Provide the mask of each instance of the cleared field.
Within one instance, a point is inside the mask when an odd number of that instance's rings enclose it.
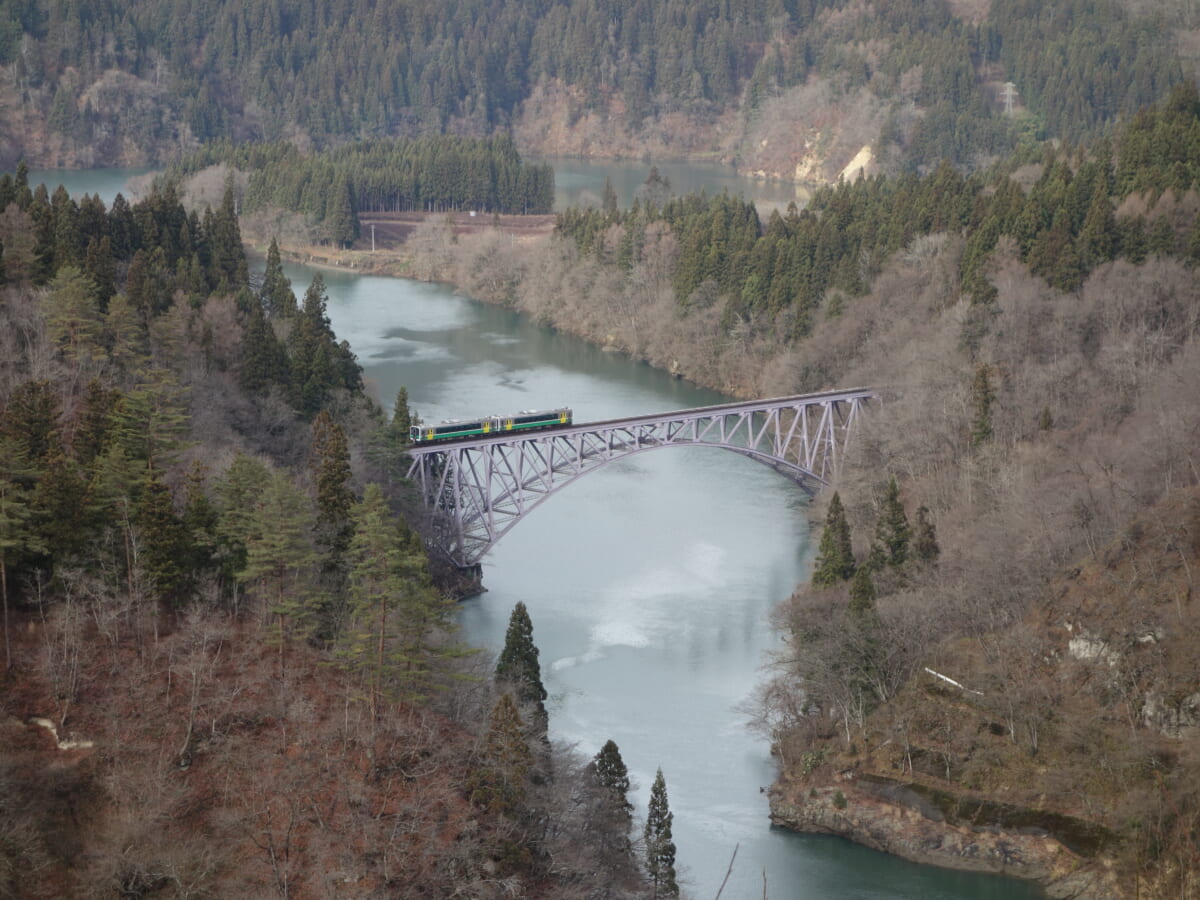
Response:
[[[374,227],[375,248],[383,250],[397,249],[419,225],[426,221],[453,219],[455,232],[461,234],[476,232],[498,227],[506,233],[515,235],[519,238],[525,236],[534,237],[548,234],[554,229],[555,214],[529,215],[502,215],[498,217],[481,212],[472,217],[468,212],[446,213],[403,212],[399,213],[370,213],[360,214],[360,237],[353,249],[371,249],[372,227]]]

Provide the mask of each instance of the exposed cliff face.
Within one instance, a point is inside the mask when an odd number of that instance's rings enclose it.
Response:
[[[961,798],[915,784],[880,778],[857,777],[852,771],[831,776],[777,783],[770,796],[772,823],[798,831],[835,835],[915,862],[963,870],[993,873],[1039,881],[1056,897],[1112,896],[1116,890],[1111,872],[1092,858],[1103,843],[1104,833],[1085,822],[1012,806],[969,801],[960,809]],[[970,811],[969,819],[960,813]]]
[[[876,173],[880,164],[872,152],[887,111],[880,100],[864,89],[849,95],[839,93],[818,78],[765,100],[755,109],[733,108],[722,111],[698,109],[629,122],[622,98],[614,95],[596,107],[587,108],[578,92],[557,83],[540,84],[526,102],[513,130],[521,150],[538,155],[595,158],[717,159],[737,167],[741,172],[766,179],[822,184]]]

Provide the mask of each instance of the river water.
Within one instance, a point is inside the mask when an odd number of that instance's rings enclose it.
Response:
[[[552,736],[591,757],[609,737],[616,741],[637,788],[630,797],[643,816],[656,769],[661,766],[667,783],[681,883],[689,897],[714,898],[736,849],[736,859],[722,898],[898,898],[1034,898],[1042,895],[1022,882],[918,866],[832,838],[795,834],[770,827],[765,793],[776,772],[765,742],[748,731],[736,707],[751,693],[766,653],[779,643],[767,615],[805,575],[811,560],[805,496],[794,484],[745,458],[715,449],[669,448],[638,455],[587,476],[541,505],[500,542],[483,561],[484,594],[462,604],[461,621],[467,641],[498,652],[513,604],[524,600],[530,612],[548,692]],[[420,414],[430,420],[562,405],[573,406],[577,422],[677,409],[726,399],[639,364],[544,329],[511,312],[472,301],[441,286],[326,271],[331,323],[359,356],[371,389],[387,410],[401,384]],[[287,268],[301,296],[314,273],[301,267]],[[595,172],[576,173],[587,184]]]
[[[600,206],[606,178],[611,185],[621,207],[626,208],[632,204],[637,189],[646,181],[652,167],[669,182],[671,192],[679,196],[704,191],[711,196],[725,192],[754,201],[764,219],[771,209],[783,211],[793,202],[802,209],[811,195],[812,186],[782,181],[769,181],[750,177],[727,165],[715,162],[645,161],[593,161],[556,157],[536,160],[550,163],[555,171],[555,210],[560,211],[571,206]]]

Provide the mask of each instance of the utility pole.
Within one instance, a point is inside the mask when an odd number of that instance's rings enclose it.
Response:
[[[371,235],[372,253],[376,252],[375,251],[375,225],[373,222],[371,225]]]
[[[1009,81],[1004,84],[1002,94],[1005,106],[1005,114],[1011,116],[1013,111],[1013,102],[1018,93],[1013,82]]]

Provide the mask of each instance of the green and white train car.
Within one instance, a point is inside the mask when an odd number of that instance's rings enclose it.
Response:
[[[416,444],[459,439],[564,426],[572,424],[572,411],[569,407],[550,410],[526,410],[510,416],[492,416],[470,420],[448,420],[435,424],[422,424],[410,426],[410,441]]]

